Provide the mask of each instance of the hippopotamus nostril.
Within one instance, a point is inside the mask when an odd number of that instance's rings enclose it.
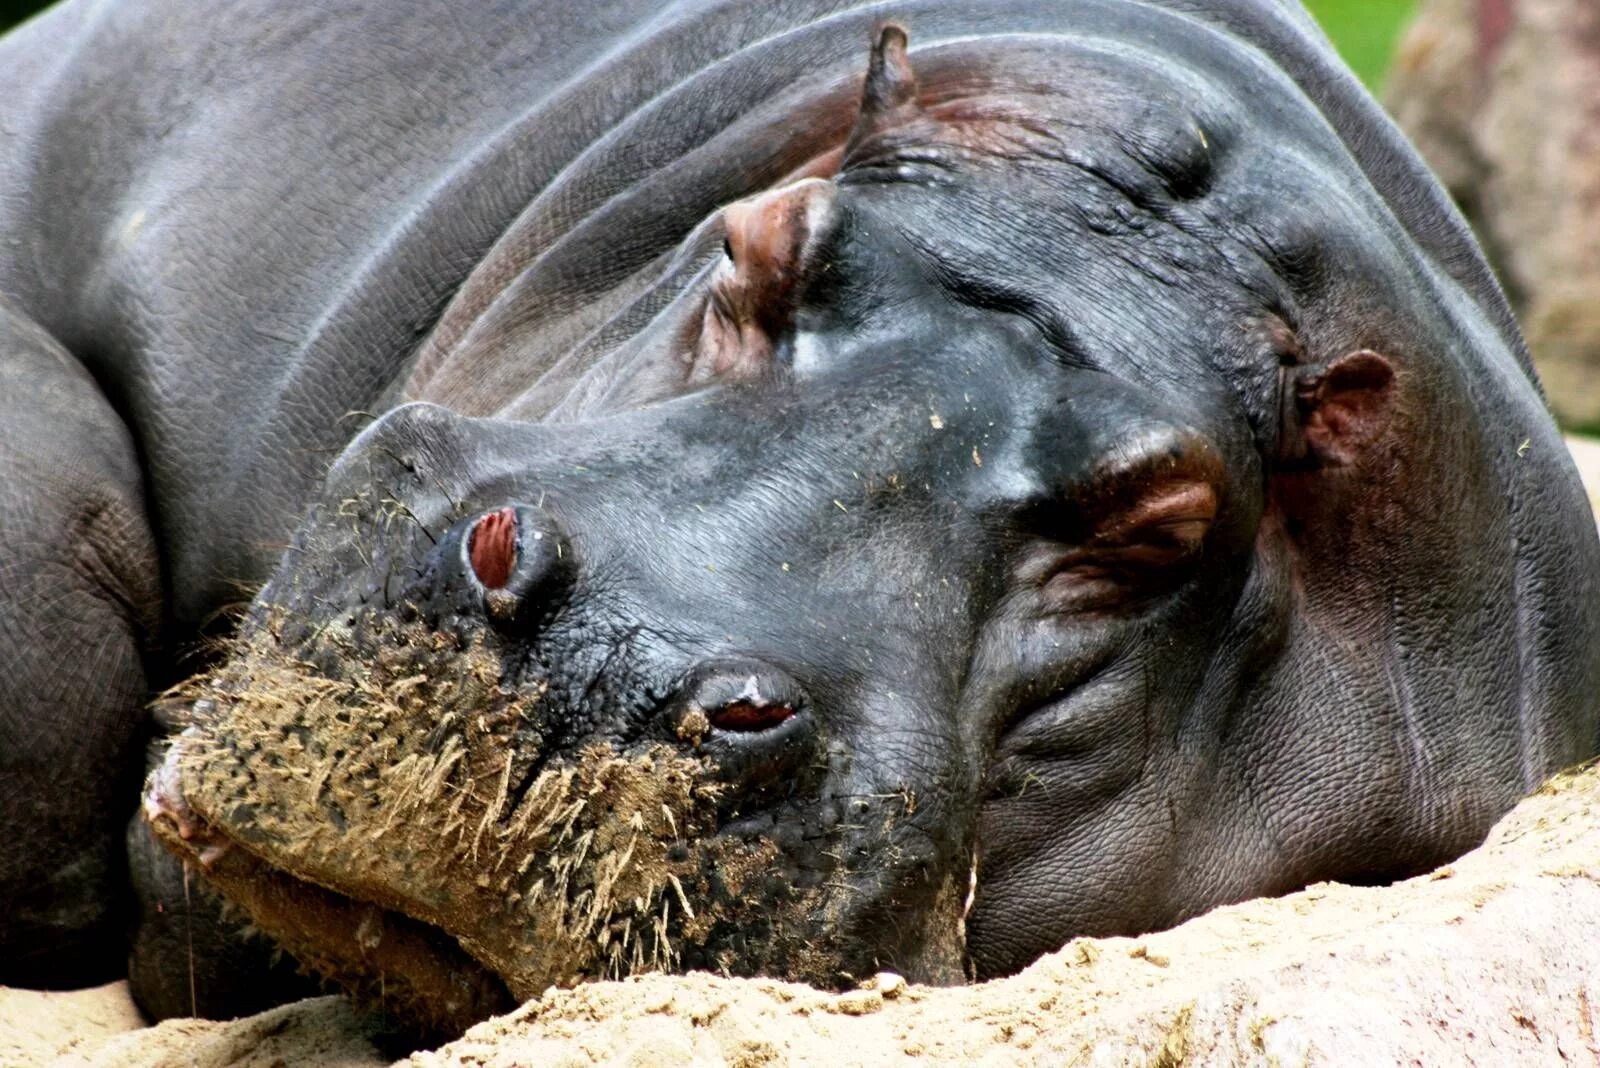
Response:
[[[516,538],[517,531],[516,510],[510,507],[505,507],[481,517],[474,525],[468,539],[468,553],[470,566],[483,586],[490,590],[504,588],[510,579],[517,555]]]
[[[776,729],[795,715],[800,699],[798,684],[786,676],[774,673],[768,668],[744,673],[741,683],[739,673],[714,676],[702,682],[695,705],[701,709],[709,727],[729,733],[754,733]]]
[[[758,661],[718,661],[700,665],[684,682],[683,711],[680,716],[679,733],[685,737],[704,734],[709,729],[738,735],[774,730],[793,718],[806,702],[806,697],[798,682],[786,673]]]
[[[765,662],[741,659],[703,662],[684,679],[671,725],[677,736],[712,761],[719,778],[737,788],[726,800],[739,809],[792,786],[795,776],[812,763],[818,738],[814,717],[809,714],[810,700],[796,679]]]
[[[431,552],[422,579],[427,591],[420,602],[435,621],[484,615],[499,625],[530,624],[556,607],[576,565],[566,537],[552,516],[531,506],[516,504],[489,510],[454,526]]]

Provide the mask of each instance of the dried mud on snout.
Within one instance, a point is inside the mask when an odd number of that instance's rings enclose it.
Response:
[[[1484,846],[1436,872],[1383,889],[1320,884],[1294,895],[1223,908],[1170,931],[1139,938],[1079,939],[1013,978],[962,988],[902,987],[891,979],[839,995],[777,981],[653,975],[550,991],[435,1051],[415,1053],[407,1063],[423,1068],[541,1065],[954,1065],[1105,1064],[1211,1065],[1448,1063],[1539,1064],[1600,1060],[1600,852],[1600,768],[1593,766],[1554,780],[1499,823]],[[324,997],[231,1023],[177,1021],[115,1038],[80,1038],[64,1063],[106,1066],[332,1063],[363,1068],[389,1061],[361,1043],[358,1023]]]
[[[773,927],[773,918],[742,913],[783,905],[789,890],[771,870],[776,849],[764,840],[715,836],[719,787],[698,757],[658,742],[625,748],[597,741],[557,755],[543,753],[537,709],[541,688],[505,690],[495,655],[419,625],[377,619],[357,639],[328,629],[291,653],[269,623],[241,641],[223,668],[186,689],[195,715],[147,789],[146,810],[162,840],[194,863],[263,930],[301,959],[374,1003],[449,1034],[556,984],[676,967],[681,939],[702,941],[712,923]]]

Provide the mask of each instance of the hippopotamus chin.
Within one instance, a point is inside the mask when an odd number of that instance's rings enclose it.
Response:
[[[47,325],[95,353],[132,351],[133,372],[98,362],[150,458],[171,628],[197,634],[239,577],[265,580],[219,659],[168,695],[182,729],[144,789],[149,828],[298,959],[407,1017],[451,1030],[552,985],[662,968],[772,975],[838,988],[884,968],[930,984],[1010,973],[1072,937],[1151,931],[1224,903],[1326,879],[1381,882],[1456,856],[1543,776],[1594,751],[1600,731],[1600,542],[1505,305],[1459,217],[1302,13],[1278,3],[905,3],[904,27],[828,3],[790,2],[576,15],[536,41],[538,64],[482,28],[497,61],[420,63],[410,76],[346,78],[398,50],[352,9],[303,36],[233,20],[217,31],[274,50],[157,142],[178,163],[141,170],[140,198],[95,230],[108,264],[83,287],[84,314],[126,316],[110,341],[60,315]],[[230,171],[190,154],[216,130],[277,144],[264,115],[288,116],[294,149]],[[549,65],[516,121],[499,110],[503,64]],[[165,400],[192,349],[196,380],[224,414]]]

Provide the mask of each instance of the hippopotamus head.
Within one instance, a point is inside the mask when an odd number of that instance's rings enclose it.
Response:
[[[1037,950],[1032,927],[1106,932],[1168,921],[1185,911],[1156,856],[1179,855],[1197,799],[1183,738],[1198,707],[1229,710],[1295,685],[1261,670],[1285,639],[1283,554],[1261,543],[1271,466],[1290,517],[1337,504],[1294,481],[1358,462],[1384,439],[1395,378],[1388,358],[1332,335],[1308,353],[1287,324],[1298,172],[1282,168],[1283,202],[1228,205],[1262,219],[1260,231],[1226,234],[1206,205],[1234,143],[1230,104],[1197,82],[1177,105],[1155,65],[1083,50],[1070,94],[1048,89],[1019,43],[983,79],[918,93],[900,30],[886,28],[874,47],[860,113],[837,165],[732,204],[686,241],[681,291],[543,421],[469,417],[426,402],[398,406],[368,426],[344,451],[221,667],[187,687],[195,712],[146,799],[160,830],[293,952],[320,969],[451,1024],[556,984],[659,967],[769,974],[835,985],[886,967],[934,983],[1016,967]],[[1354,249],[1314,277],[1328,291],[1375,274]],[[1061,892],[1018,893],[1024,860],[1041,856]]]

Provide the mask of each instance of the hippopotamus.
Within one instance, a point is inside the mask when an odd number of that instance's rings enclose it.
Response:
[[[1273,0],[940,0],[444,5],[137,2],[61,6],[0,42],[4,485],[0,545],[3,981],[88,981],[120,968],[133,912],[135,988],[154,1006],[230,943],[199,939],[185,894],[212,887],[301,964],[426,1025],[451,1029],[554,985],[657,969],[703,969],[843,986],[881,969],[940,984],[1007,974],[1073,937],[1156,930],[1218,905],[1328,879],[1377,884],[1456,856],[1548,773],[1594,753],[1600,728],[1600,543],[1502,292],[1449,199],[1297,5]]]

